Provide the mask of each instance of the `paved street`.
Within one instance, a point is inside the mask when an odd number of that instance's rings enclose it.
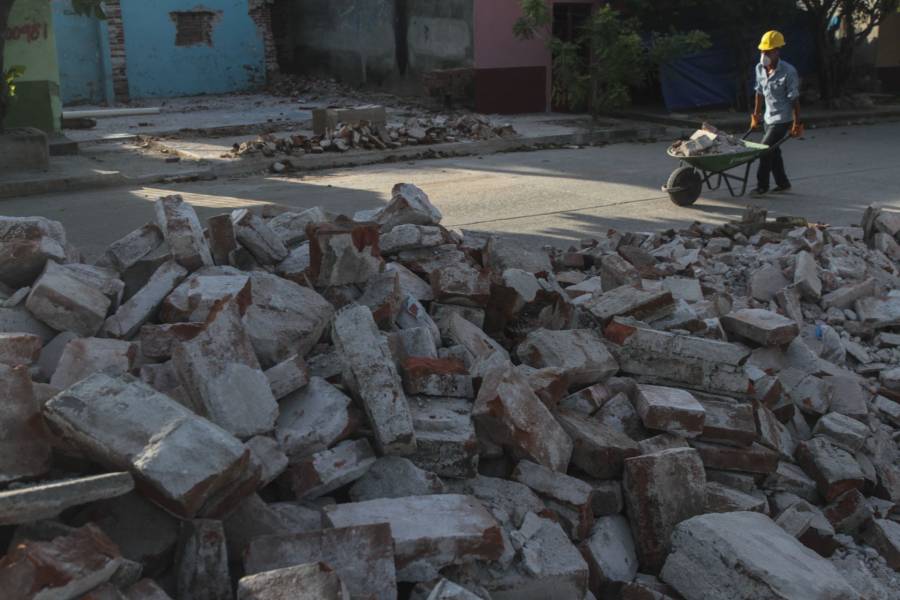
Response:
[[[423,188],[445,215],[444,225],[518,235],[530,242],[564,245],[610,227],[632,230],[654,230],[685,225],[695,220],[716,223],[739,217],[743,207],[751,203],[762,205],[775,215],[800,215],[816,221],[842,225],[857,223],[864,207],[873,202],[900,209],[900,123],[807,131],[805,140],[791,141],[784,146],[788,171],[794,186],[792,193],[756,199],[728,197],[727,192],[708,193],[690,209],[675,207],[659,189],[677,163],[664,154],[667,143],[625,144],[575,150],[555,150],[364,167],[289,179],[264,176],[133,189],[123,188],[0,200],[0,215],[42,215],[63,222],[72,241],[93,257],[109,243],[153,218],[153,202],[159,195],[179,193],[196,206],[202,218],[236,208],[271,202],[298,208],[317,206],[348,214],[385,203],[394,182],[412,182]]]

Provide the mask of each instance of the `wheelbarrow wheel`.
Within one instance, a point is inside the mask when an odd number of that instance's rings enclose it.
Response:
[[[665,190],[669,195],[671,201],[678,206],[684,207],[692,205],[700,197],[702,190],[703,180],[701,175],[695,168],[686,166],[677,169],[670,175]]]

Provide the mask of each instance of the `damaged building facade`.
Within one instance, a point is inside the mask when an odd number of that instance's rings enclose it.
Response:
[[[467,104],[484,113],[512,113],[543,112],[549,109],[552,74],[550,51],[543,39],[519,40],[513,34],[514,23],[522,16],[520,0],[275,0],[273,10],[279,62],[285,71],[305,75],[334,76],[347,83],[415,93],[423,92]],[[565,39],[599,2],[592,0],[561,2],[552,0],[555,34]]]
[[[262,88],[274,72],[336,79],[343,83],[407,95],[423,94],[484,113],[539,113],[551,109],[552,57],[544,39],[520,40],[513,35],[514,23],[522,16],[520,0],[211,0],[199,3],[176,0],[163,0],[151,3],[138,0],[110,0],[105,3],[106,21],[75,15],[70,0],[52,0],[54,25],[57,31],[63,103],[122,102],[130,99],[224,93]],[[555,35],[564,39],[573,35],[598,0],[552,1]]]
[[[102,21],[74,14],[71,0],[53,0],[53,15],[62,76],[61,91],[64,103],[89,102],[123,102],[132,98],[165,97],[234,92],[262,87],[271,71],[277,67],[271,33],[270,0],[207,0],[199,3],[180,0],[159,0],[152,2],[137,0],[107,0],[104,4],[106,19]]]

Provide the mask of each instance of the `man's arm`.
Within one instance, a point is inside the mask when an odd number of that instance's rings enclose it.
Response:
[[[758,92],[755,96],[755,104],[753,113],[751,119],[751,128],[756,129],[759,125],[762,120],[763,112],[763,108],[765,100],[764,96]]]

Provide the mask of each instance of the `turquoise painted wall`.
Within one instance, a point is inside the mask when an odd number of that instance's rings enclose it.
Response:
[[[62,100],[65,105],[84,103],[102,103],[112,98],[111,72],[109,72],[108,50],[108,34],[105,21],[86,16],[75,14],[71,6],[71,0],[52,0],[54,26],[56,31],[60,72],[60,83]]]
[[[262,35],[249,15],[248,0],[205,0],[201,2],[178,0],[121,0],[122,18],[124,25],[129,84],[131,98],[179,96],[237,91],[255,88],[265,83],[265,53]],[[209,10],[217,14],[211,37],[212,45],[176,46],[176,27],[170,12],[191,10]]]

